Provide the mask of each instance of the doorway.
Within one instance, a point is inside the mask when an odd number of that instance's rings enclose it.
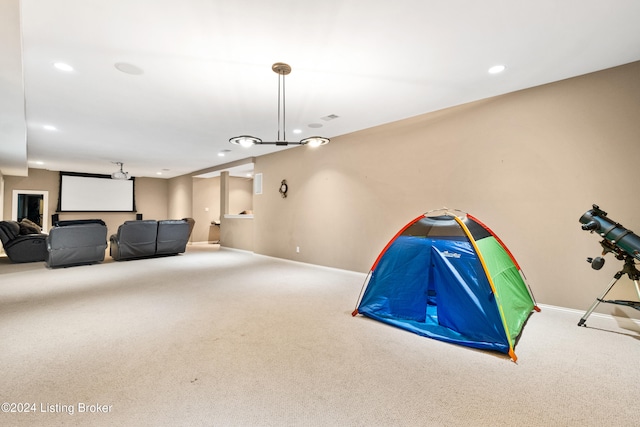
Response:
[[[32,190],[14,190],[12,202],[12,218],[15,222],[26,218],[39,225],[45,233],[48,228],[48,191]]]

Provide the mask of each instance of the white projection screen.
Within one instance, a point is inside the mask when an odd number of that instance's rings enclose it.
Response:
[[[135,212],[135,194],[134,189],[135,179],[123,180],[113,179],[108,175],[84,174],[65,172],[60,172],[60,192],[58,208],[58,212]]]

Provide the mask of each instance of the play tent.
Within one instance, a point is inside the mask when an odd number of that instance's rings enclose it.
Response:
[[[515,342],[532,310],[539,311],[519,265],[501,240],[486,226],[472,215],[446,210],[436,215],[429,213],[419,216],[400,230],[382,251],[374,263],[363,287],[364,291],[353,315],[360,314],[427,337],[480,349],[487,349],[506,353],[515,361]]]

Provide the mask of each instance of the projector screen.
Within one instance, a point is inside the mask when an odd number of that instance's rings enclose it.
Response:
[[[109,175],[83,174],[67,172],[60,172],[60,186],[58,212],[135,212],[135,203],[134,178],[127,180],[120,180],[112,179]]]

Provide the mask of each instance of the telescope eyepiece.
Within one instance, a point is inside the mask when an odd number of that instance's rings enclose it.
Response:
[[[587,258],[587,262],[589,262],[594,270],[599,270],[604,266],[605,262],[604,258],[600,257],[595,257],[597,258]]]
[[[582,230],[589,231],[594,231],[598,230],[600,226],[599,223],[593,220],[592,220],[585,224],[584,224],[581,226]]]

